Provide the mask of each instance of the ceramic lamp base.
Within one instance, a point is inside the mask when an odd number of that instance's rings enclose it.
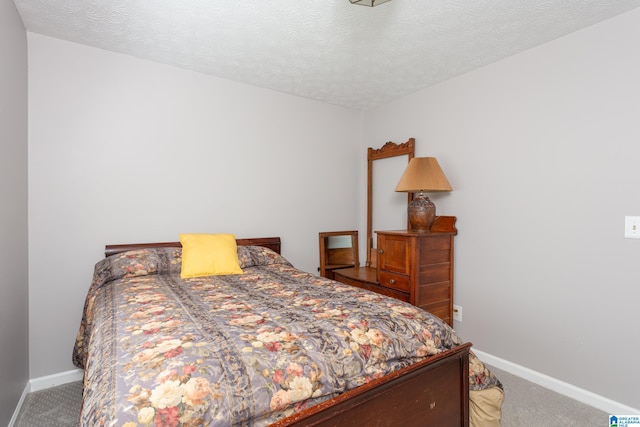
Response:
[[[427,197],[423,195],[416,196],[408,206],[408,219],[411,232],[412,231],[416,231],[421,232],[430,231],[432,225],[435,219],[436,213],[436,208],[434,203]]]

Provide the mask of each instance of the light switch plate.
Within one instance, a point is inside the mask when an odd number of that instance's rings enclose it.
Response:
[[[625,216],[625,238],[640,239],[640,216]]]

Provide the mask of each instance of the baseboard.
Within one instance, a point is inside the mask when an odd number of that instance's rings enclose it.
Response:
[[[30,391],[30,384],[31,383],[27,382],[22,394],[12,416],[12,417],[9,422],[8,427],[13,427],[15,423],[20,412],[20,410],[25,400],[27,395]]]
[[[519,365],[481,351],[474,348],[473,351],[483,362],[514,375],[522,378],[558,393],[574,399],[580,402],[594,407],[611,415],[626,414],[640,414],[640,410],[620,403],[549,376]]]
[[[78,381],[83,379],[83,370],[77,369],[59,373],[37,378],[29,380],[30,392],[33,392],[49,388],[68,383]]]

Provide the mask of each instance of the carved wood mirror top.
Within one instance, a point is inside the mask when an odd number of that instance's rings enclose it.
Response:
[[[392,142],[388,142],[378,149],[368,148],[367,155],[368,166],[367,167],[367,216],[366,257],[366,266],[369,267],[375,266],[375,255],[372,256],[372,248],[374,247],[373,236],[373,163],[376,160],[407,155],[407,163],[415,156],[415,139],[411,138],[404,143],[399,144]],[[411,200],[414,194],[408,193],[408,204]],[[399,171],[397,179],[399,180],[401,175],[404,170]]]

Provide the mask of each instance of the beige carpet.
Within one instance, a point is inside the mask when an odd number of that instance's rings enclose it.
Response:
[[[557,393],[494,367],[489,367],[503,384],[505,391],[505,401],[503,405],[503,412],[502,427],[549,427],[553,426],[572,427],[601,427],[609,425],[609,414],[573,399]]]
[[[502,427],[548,427],[552,426],[573,427],[600,427],[608,425],[608,414],[572,399],[495,368],[491,368],[505,386],[505,401],[503,407],[503,416]],[[77,427],[81,401],[82,385],[80,381],[28,394],[14,427]]]
[[[16,421],[13,427],[77,427],[82,396],[82,382],[78,381],[51,388],[30,393],[26,397]]]

